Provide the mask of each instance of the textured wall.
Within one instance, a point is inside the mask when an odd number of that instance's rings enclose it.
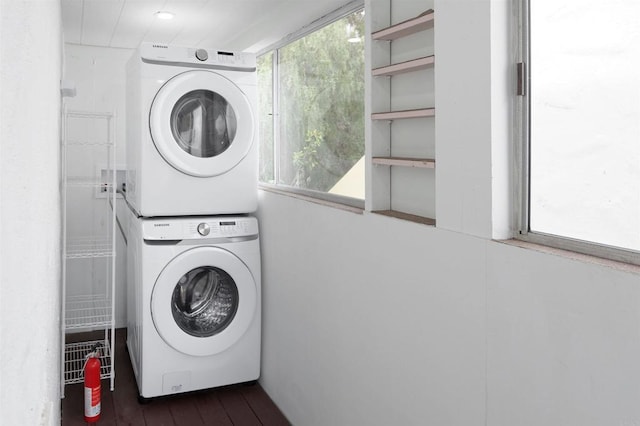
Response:
[[[4,425],[57,425],[60,421],[59,377],[60,365],[60,252],[59,129],[61,54],[60,4],[58,0],[28,1],[0,1],[0,206],[0,422]]]

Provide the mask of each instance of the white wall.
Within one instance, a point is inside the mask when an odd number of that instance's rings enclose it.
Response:
[[[473,425],[484,418],[486,313],[485,308],[485,241],[372,214],[359,215],[269,193],[261,192],[260,216],[263,263],[263,356],[262,385],[294,425],[391,425],[428,424],[441,425],[450,424]]]
[[[640,279],[637,274],[541,253],[459,233],[437,229],[370,214],[358,215],[262,191],[259,211],[263,260],[263,355],[262,386],[294,425],[392,425],[485,425],[519,425],[606,425],[639,424],[640,412]]]
[[[0,424],[5,425],[57,425],[60,421],[60,256],[60,252],[59,129],[59,83],[61,72],[61,29],[59,0],[25,1],[0,1],[0,277]]]
[[[133,49],[119,49],[77,45],[66,43],[64,57],[65,64],[64,79],[74,83],[77,91],[76,96],[67,100],[67,109],[96,112],[113,112],[116,117],[116,165],[124,170],[126,153],[125,146],[126,114],[125,107],[125,87],[126,75],[125,64],[132,54]],[[101,232],[103,236],[109,207],[105,200],[96,198],[91,190],[80,192],[75,203],[69,206],[69,216],[73,218],[70,233],[76,237],[85,235],[89,232]],[[92,286],[98,291],[104,288],[104,258],[94,262],[90,259],[83,263],[75,262],[72,266],[67,284],[68,294],[75,295],[88,294],[86,277],[91,275]],[[126,269],[125,244],[122,234],[117,229],[116,255],[116,327],[126,327]],[[86,150],[79,150],[76,155],[68,158],[70,165],[86,163],[91,170],[108,165],[106,151],[98,151],[94,158],[85,158]],[[118,211],[124,212],[124,201],[121,197],[118,201]]]
[[[492,236],[491,126],[492,122],[491,95],[492,82],[491,77],[490,13],[489,0],[436,0],[434,6],[435,13],[434,26],[435,38],[436,174],[436,220],[440,228],[488,238]]]
[[[507,235],[510,229],[509,96],[510,92],[508,31],[509,3],[505,0],[435,0],[436,85],[437,229],[367,213],[359,215],[268,192],[261,192],[259,213],[263,259],[263,355],[262,386],[295,425],[640,425],[640,275],[635,272],[496,242],[490,239]]]

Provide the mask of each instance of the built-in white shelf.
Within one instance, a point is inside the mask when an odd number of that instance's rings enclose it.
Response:
[[[437,222],[429,216],[435,215],[435,208],[432,204],[434,188],[432,184],[434,177],[429,169],[434,170],[436,159],[421,157],[432,149],[414,141],[391,139],[400,137],[423,141],[431,146],[434,142],[413,131],[406,133],[406,129],[412,129],[411,125],[398,127],[404,131],[393,131],[395,125],[390,125],[394,120],[435,118],[435,107],[429,107],[429,88],[420,86],[417,93],[411,93],[413,98],[424,95],[423,108],[375,112],[370,115],[371,122],[390,122],[388,128],[377,127],[372,133],[372,150],[368,157],[372,170],[372,188],[371,212],[381,215],[432,226]],[[424,38],[413,38],[398,44],[392,43],[395,40],[432,29],[434,25],[434,10],[430,9],[413,18],[393,24],[392,13],[410,17],[419,10],[414,5],[408,6],[398,0],[374,2],[371,9],[372,24],[389,23],[387,27],[371,33],[371,40],[379,43],[372,49],[372,63],[386,65],[371,69],[372,107],[379,111],[397,103],[410,87],[406,82],[421,80],[424,74],[408,76],[402,75],[430,69],[435,66],[435,57],[425,44],[433,45],[433,39],[426,34]],[[415,198],[410,189],[425,182],[430,182],[421,197]],[[402,57],[403,62],[389,63],[390,58]],[[401,150],[405,157],[396,157],[389,154]],[[433,80],[433,74],[425,73],[424,78]],[[395,76],[399,76],[397,92],[394,80]],[[379,77],[394,77],[385,81]],[[413,55],[419,51],[421,56]],[[408,168],[421,170],[403,170]],[[405,13],[411,10],[412,14]]]
[[[435,108],[421,108],[423,109],[418,109],[386,112],[374,113],[370,116],[374,120],[386,120],[407,119],[416,118],[431,117],[435,116]]]
[[[434,20],[434,13],[433,9],[429,9],[417,17],[407,20],[391,26],[372,33],[371,37],[374,40],[386,40],[388,41],[411,35],[418,32],[433,28]]]
[[[435,159],[417,158],[391,157],[373,157],[371,162],[375,165],[394,166],[424,168],[435,168]]]
[[[112,350],[109,338],[102,340],[86,341],[75,343],[69,343],[65,344],[64,353],[64,367],[63,371],[64,377],[64,384],[82,383],[84,379],[84,373],[83,371],[87,353],[88,355],[97,344],[99,346],[100,360],[100,373],[101,379],[108,379],[112,377],[112,358],[111,356]]]
[[[373,69],[371,74],[375,77],[382,76],[391,76],[411,72],[425,69],[433,67],[435,62],[435,56],[431,55],[431,56],[424,57],[407,61]]]

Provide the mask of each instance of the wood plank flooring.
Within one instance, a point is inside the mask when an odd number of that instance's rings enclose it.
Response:
[[[108,381],[102,380],[102,411],[98,426],[199,426],[212,425],[229,426],[234,425],[245,426],[282,426],[290,424],[264,391],[259,384],[249,385],[237,385],[221,388],[157,398],[146,404],[139,404],[136,384],[129,358],[125,348],[126,330],[119,328],[116,332],[116,347],[115,351],[116,371],[115,390],[111,393]],[[62,400],[62,426],[84,426],[83,409],[83,383],[65,386],[65,396]]]

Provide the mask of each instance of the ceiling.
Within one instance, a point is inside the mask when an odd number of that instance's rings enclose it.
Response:
[[[86,45],[119,48],[135,48],[142,42],[147,42],[256,52],[347,3],[349,0],[157,0],[62,0],[62,17],[65,42]],[[158,11],[170,11],[176,15],[172,20],[157,19],[154,14]]]

